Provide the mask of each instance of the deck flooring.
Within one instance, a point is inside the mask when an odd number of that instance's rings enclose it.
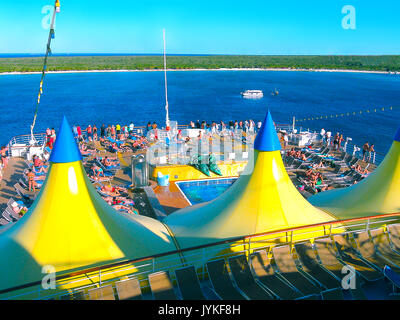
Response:
[[[11,197],[17,200],[21,200],[19,196],[13,187],[15,183],[17,183],[19,179],[23,177],[23,170],[27,168],[27,166],[23,158],[10,158],[7,166],[3,171],[3,178],[0,182],[0,210],[4,210],[4,208]]]

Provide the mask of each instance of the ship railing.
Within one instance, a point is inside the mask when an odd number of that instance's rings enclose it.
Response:
[[[46,141],[46,133],[38,133],[33,135],[35,140],[35,144],[31,144],[32,136],[30,135],[19,135],[12,138],[7,145],[8,150],[8,154],[12,157],[19,157],[23,156],[28,153],[30,148],[44,148]]]
[[[169,271],[172,281],[176,281],[174,270],[190,265],[195,265],[199,278],[203,280],[207,279],[206,263],[211,260],[227,258],[241,254],[245,254],[248,256],[256,251],[279,245],[292,245],[296,242],[311,240],[322,237],[329,237],[338,233],[342,234],[365,231],[386,226],[391,224],[400,222],[400,212],[366,217],[332,221],[291,228],[232,238],[211,243],[135,259],[122,261],[69,273],[64,273],[55,277],[56,290],[44,289],[41,281],[26,284],[16,287],[0,290],[0,296],[4,299],[55,299],[77,292],[83,292],[86,296],[88,290],[111,284],[121,280],[137,278],[144,292],[149,289],[148,274],[160,271]],[[116,276],[117,272],[121,275]],[[61,289],[66,287],[70,289]]]
[[[351,140],[346,142],[341,146],[341,150],[361,160],[363,160],[368,163],[373,163],[371,164],[379,165],[383,160],[385,156],[385,154],[380,153],[375,151],[375,152],[366,153],[365,157],[364,158],[362,151],[362,146],[355,145]]]
[[[361,160],[363,159],[362,146],[357,145],[352,141],[351,137],[347,137],[341,145],[340,150],[344,151],[349,154],[352,155]],[[367,162],[378,165],[384,160],[385,154],[375,151],[365,156],[364,160]],[[314,134],[317,138],[317,140],[322,140],[321,136],[315,131],[313,131],[308,128],[304,131],[302,127],[296,127],[297,132],[309,132]],[[329,146],[333,146],[333,142],[334,138],[332,135],[329,140],[324,139],[323,142],[326,146],[329,142]]]

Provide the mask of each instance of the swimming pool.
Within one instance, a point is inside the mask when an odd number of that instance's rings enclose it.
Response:
[[[207,202],[213,200],[229,188],[238,178],[222,178],[220,179],[200,180],[192,181],[188,181],[176,182],[176,184],[181,191],[189,202],[193,205],[204,202]]]

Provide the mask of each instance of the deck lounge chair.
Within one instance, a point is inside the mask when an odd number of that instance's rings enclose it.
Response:
[[[117,170],[121,169],[121,167],[122,166],[118,165],[114,167],[108,167],[108,168],[105,166],[104,165],[99,158],[96,157],[95,159],[97,163],[97,165],[98,165],[102,168],[104,173],[109,172],[110,172],[115,174]]]
[[[25,199],[29,200],[30,201],[34,201],[36,197],[36,196],[34,193],[33,195],[28,193],[19,183],[15,183],[14,186],[15,189],[18,194]]]
[[[333,275],[323,267],[319,263],[316,255],[312,246],[310,242],[303,243],[299,243],[295,245],[296,251],[302,266],[303,271],[304,271],[321,284],[328,289],[337,288],[341,286],[341,282]]]
[[[300,169],[300,168],[303,164],[302,161],[301,161],[297,159],[295,159],[292,166],[288,168],[287,167],[287,171],[294,171]]]
[[[285,157],[286,167],[291,167],[295,159],[294,158],[290,156],[287,156]]]
[[[177,278],[178,287],[181,293],[183,300],[206,300],[201,288],[197,274],[194,266],[190,266],[184,268],[175,270],[176,280]]]
[[[11,224],[11,222],[2,217],[0,217],[0,226],[5,226],[9,224],[10,222]]]
[[[373,266],[363,260],[360,255],[357,251],[352,245],[350,240],[346,236],[340,235],[334,235],[334,241],[340,257],[346,264],[353,267],[365,280],[370,281],[374,281],[383,278],[382,274],[376,270]]]
[[[17,221],[22,217],[18,214],[8,206],[7,206],[5,210],[5,213],[6,211],[9,215],[10,216],[11,216],[14,221]]]
[[[312,294],[310,295],[306,295],[308,296],[301,297],[295,300],[320,300],[320,294]]]
[[[329,149],[329,147],[327,146],[323,147],[321,147],[321,149],[315,152],[315,154],[320,155],[326,154],[326,153]]]
[[[159,272],[153,273],[149,275],[149,278],[150,286],[154,299],[159,300],[176,300],[176,297],[172,283],[170,279],[169,274],[167,271],[161,271]]]
[[[207,262],[207,267],[209,278],[214,289],[214,290],[219,297],[224,300],[246,300],[237,290],[232,283],[226,263],[223,259]]]
[[[349,289],[351,294],[353,298],[353,300],[368,300],[368,299],[363,289],[362,288],[363,282],[362,284],[362,280],[357,274],[355,285],[356,283],[356,288],[352,289],[352,288]]]
[[[70,294],[64,295],[60,297],[60,300],[86,300],[85,293],[82,291],[78,291]]]
[[[382,272],[385,265],[389,265],[394,271],[400,272],[400,267],[390,260],[385,257],[377,251],[367,231],[363,231],[355,234],[355,240],[359,251],[362,256],[365,260],[381,269]]]
[[[114,291],[112,285],[108,285],[106,286],[89,290],[88,292],[89,300],[115,300]]]
[[[320,238],[315,240],[314,245],[316,249],[321,262],[323,266],[339,279],[342,279],[343,277],[342,271],[345,264],[345,262],[341,262],[338,258],[337,253],[330,238],[325,236],[324,238]]]
[[[269,300],[274,299],[266,290],[256,283],[252,274],[250,268],[246,259],[245,255],[241,255],[229,259],[229,264],[231,271],[236,283],[239,288],[249,299],[254,300]]]
[[[298,269],[292,256],[289,246],[279,246],[272,249],[273,252],[274,262],[277,265],[278,269],[284,278],[289,281],[289,283],[306,295],[318,293],[319,294],[323,289],[318,287],[302,273]]]
[[[123,280],[119,281],[115,283],[117,293],[119,300],[138,300],[142,299],[142,295],[139,282],[138,279],[134,278],[135,279]]]
[[[400,254],[400,224],[393,224],[387,226],[390,240],[392,247],[395,252]]]
[[[262,250],[252,254],[251,259],[251,265],[254,273],[258,278],[259,281],[274,294],[281,299],[285,300],[289,300],[296,299],[304,295],[303,294],[289,285],[287,282],[277,275],[269,261],[266,251]]]
[[[383,272],[386,278],[392,283],[393,287],[393,293],[397,293],[398,289],[400,289],[400,274],[397,273],[390,268],[390,266],[385,266],[383,270]],[[396,289],[397,287],[397,291]]]
[[[323,300],[344,300],[343,293],[341,288],[334,288],[336,289],[332,289],[321,292]]]
[[[355,165],[358,164],[359,160],[358,158],[354,157],[353,158],[348,164],[348,165],[350,168]]]
[[[14,222],[14,220],[10,215],[8,212],[7,208],[3,211],[2,215],[3,219],[7,220],[9,222]]]
[[[392,250],[389,240],[387,236],[382,228],[378,229],[372,230],[370,232],[372,240],[378,253],[384,257],[386,259],[390,261],[399,268],[400,264],[400,255]]]

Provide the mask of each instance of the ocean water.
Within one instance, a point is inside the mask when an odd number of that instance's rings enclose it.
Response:
[[[293,116],[299,118],[350,112],[373,108],[392,107],[400,106],[400,75],[383,74],[318,72],[253,71],[170,71],[168,75],[168,96],[171,120],[177,120],[179,124],[188,124],[190,120],[223,121],[246,119],[262,120],[268,107],[271,111],[276,123],[291,123]],[[48,127],[58,128],[64,113],[71,124],[79,124],[84,127],[89,124],[128,124],[132,121],[137,125],[144,125],[149,121],[155,121],[162,125],[165,121],[164,76],[162,72],[148,72],[104,73],[82,73],[50,74],[46,76],[35,132],[42,132]],[[37,97],[40,75],[0,75],[0,117],[1,121],[0,144],[6,144],[13,136],[28,133],[33,118]],[[338,132],[351,137],[354,143],[361,145],[366,141],[374,143],[377,151],[385,154],[390,147],[394,134],[400,123],[400,108],[394,108],[393,111],[388,111],[322,120],[309,121],[302,123],[303,127],[318,131],[323,127],[326,131]],[[239,93],[247,89],[260,89],[264,91],[264,98],[257,100],[243,99]],[[279,92],[278,97],[268,94],[276,88]]]

